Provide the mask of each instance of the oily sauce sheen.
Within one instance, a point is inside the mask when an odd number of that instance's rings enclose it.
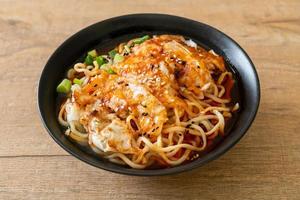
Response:
[[[69,98],[62,104],[59,116],[59,121],[67,127],[66,133],[74,140],[82,143],[86,142],[97,154],[113,162],[139,169],[171,167],[188,162],[197,158],[210,149],[215,140],[224,134],[225,124],[232,117],[232,113],[238,109],[238,105],[231,101],[231,91],[234,85],[233,75],[226,69],[223,58],[212,51],[207,51],[190,40],[185,40],[182,36],[172,35],[161,35],[148,38],[142,42],[136,42],[136,38],[114,48],[118,55],[103,57],[108,61],[100,66],[96,66],[98,57],[96,52],[92,66],[85,63],[77,63],[74,67],[76,78],[80,78],[83,82],[80,86],[72,85],[72,90]],[[72,76],[69,80],[75,80]]]

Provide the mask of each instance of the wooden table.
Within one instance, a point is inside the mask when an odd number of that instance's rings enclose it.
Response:
[[[300,0],[288,0],[263,2],[258,0],[246,1],[183,1],[179,0],[170,2],[161,0],[141,1],[80,1],[43,1],[1,0],[0,13],[0,93],[1,134],[0,145],[0,199],[203,199],[300,199],[300,52]],[[179,15],[203,22],[218,28],[232,37],[248,52],[257,68],[261,83],[262,97],[259,111],[255,121],[245,137],[231,150],[219,159],[212,162],[201,168],[177,175],[160,177],[133,177],[111,173],[90,166],[78,160],[61,149],[48,135],[39,118],[36,99],[38,79],[45,63],[51,54],[66,38],[86,26],[113,16],[142,12],[155,12]]]

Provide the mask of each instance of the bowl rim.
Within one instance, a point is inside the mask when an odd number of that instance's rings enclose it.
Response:
[[[260,83],[257,71],[252,61],[244,49],[234,40],[231,37],[217,29],[207,24],[184,17],[167,14],[155,13],[138,13],[134,14],[122,15],[103,20],[90,25],[80,30],[73,34],[65,40],[56,48],[52,54],[48,59],[41,73],[38,83],[37,101],[39,113],[40,118],[44,126],[48,133],[57,144],[70,154],[80,160],[88,164],[101,169],[108,171],[126,175],[143,176],[149,176],[168,175],[180,173],[192,170],[210,162],[218,158],[230,150],[237,143],[238,143],[248,130],[253,122],[257,114],[259,107],[261,95]],[[252,105],[254,112],[251,112],[252,115],[249,119],[249,123],[243,127],[244,129],[234,139],[222,148],[216,148],[212,155],[208,156],[206,159],[199,163],[194,161],[187,164],[169,168],[161,169],[135,169],[127,170],[127,168],[115,168],[107,167],[104,165],[99,165],[99,163],[82,156],[75,152],[70,148],[66,147],[66,145],[58,138],[54,135],[47,125],[41,105],[41,91],[42,93],[41,83],[43,79],[46,75],[46,69],[49,64],[50,60],[52,60],[58,52],[61,49],[74,38],[76,38],[80,33],[88,30],[101,23],[106,23],[124,18],[137,18],[140,17],[165,17],[172,18],[176,20],[181,20],[190,23],[195,23],[202,26],[205,26],[211,30],[219,33],[220,34],[236,46],[241,51],[242,55],[246,58],[249,63],[253,72],[254,78],[253,82],[256,83],[255,91],[256,95],[255,103]]]

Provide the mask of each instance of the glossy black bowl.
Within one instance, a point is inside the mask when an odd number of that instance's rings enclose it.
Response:
[[[253,64],[248,56],[242,48],[234,41],[229,37],[215,28],[199,22],[175,16],[160,14],[135,14],[112,18],[92,25],[80,31],[65,41],[53,54],[48,61],[42,72],[39,84],[38,93],[38,104],[42,120],[48,132],[57,143],[68,152],[74,156],[87,163],[99,168],[114,172],[131,175],[163,175],[177,173],[193,169],[217,158],[227,151],[237,143],[246,132],[254,119],[259,105],[260,95],[259,79]],[[195,42],[208,49],[212,49],[225,58],[227,66],[235,75],[237,82],[235,89],[235,100],[240,102],[240,111],[236,114],[235,119],[231,124],[231,128],[227,130],[226,136],[212,149],[204,154],[198,159],[186,164],[171,168],[146,170],[134,169],[112,163],[93,154],[86,149],[71,141],[64,135],[62,127],[59,124],[57,118],[57,98],[56,87],[60,81],[64,78],[66,71],[81,57],[89,50],[96,47],[104,52],[111,49],[119,43],[137,37],[147,34],[151,35],[164,33],[175,34],[182,35],[195,41]]]

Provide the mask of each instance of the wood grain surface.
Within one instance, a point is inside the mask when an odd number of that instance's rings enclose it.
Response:
[[[300,199],[300,50],[300,0],[276,0],[264,1],[256,0],[246,1],[242,0],[230,1],[193,1],[189,0],[165,1],[160,0],[142,1],[107,1],[88,0],[84,1],[48,0],[31,1],[19,0],[0,0],[0,15],[0,117],[1,138],[0,143],[0,199],[147,199],[296,199]],[[84,27],[107,18],[125,14],[142,12],[167,13],[186,17],[209,24],[223,31],[236,40],[249,54],[257,68],[261,83],[262,97],[259,111],[255,121],[245,137],[231,150],[219,159],[212,162],[201,168],[177,175],[158,177],[131,177],[108,172],[89,166],[66,153],[52,140],[43,127],[37,110],[36,93],[38,80],[44,65],[51,54],[65,39]]]

